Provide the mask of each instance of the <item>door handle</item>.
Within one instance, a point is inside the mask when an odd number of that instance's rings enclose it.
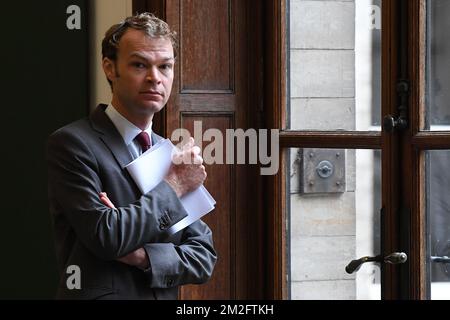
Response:
[[[450,262],[450,257],[446,256],[431,256],[430,259],[432,262],[437,263],[449,264]]]
[[[393,264],[401,264],[406,262],[407,261],[407,257],[406,253],[400,252],[394,252],[384,258],[380,255],[374,257],[366,256],[356,260],[353,260],[346,266],[345,271],[350,274],[359,270],[362,264],[366,263],[367,262],[376,262],[381,263],[381,262]]]

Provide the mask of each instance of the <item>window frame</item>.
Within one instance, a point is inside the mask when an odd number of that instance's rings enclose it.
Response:
[[[265,98],[266,104],[266,117],[269,128],[280,128],[280,170],[277,175],[267,178],[268,202],[268,253],[269,297],[275,299],[289,299],[289,260],[288,221],[286,164],[288,148],[311,148],[382,149],[382,196],[384,213],[382,231],[384,253],[403,250],[408,252],[409,259],[407,264],[400,266],[382,265],[383,280],[382,299],[424,299],[428,297],[426,277],[426,240],[425,161],[424,150],[450,149],[450,132],[428,132],[420,131],[424,112],[425,82],[426,0],[414,0],[382,1],[382,117],[391,114],[396,115],[398,102],[396,87],[398,79],[405,77],[410,81],[410,88],[408,116],[410,124],[405,131],[393,133],[381,132],[331,132],[286,130],[286,113],[289,90],[286,70],[288,70],[288,0],[268,0],[267,5],[267,34],[265,82],[269,83]]]

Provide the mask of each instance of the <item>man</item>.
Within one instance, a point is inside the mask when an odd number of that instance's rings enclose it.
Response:
[[[179,199],[183,195],[199,187],[205,180],[206,174],[199,151],[192,138],[176,157],[193,161],[172,165],[165,179],[148,194],[142,194],[124,167],[161,138],[151,131],[152,116],[164,107],[170,96],[174,75],[175,49],[175,36],[167,24],[150,14],[141,14],[129,18],[108,30],[102,43],[103,69],[113,92],[111,105],[99,105],[89,117],[70,124],[58,130],[50,136],[47,148],[50,210],[53,216],[58,260],[61,277],[57,297],[75,299],[177,299],[179,285],[194,283],[203,283],[210,278],[216,261],[211,231],[203,221],[197,221],[171,237],[166,230],[187,215]],[[79,267],[80,285],[68,285],[74,280],[72,272],[74,266]]]

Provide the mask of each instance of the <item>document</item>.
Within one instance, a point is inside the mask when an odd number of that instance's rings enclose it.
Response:
[[[176,152],[176,148],[169,139],[162,139],[139,157],[126,166],[126,168],[143,194],[147,193],[157,186],[164,178],[170,169],[173,153]],[[193,223],[214,209],[216,202],[203,185],[180,198],[180,200],[188,215],[169,229],[168,233],[172,235]]]

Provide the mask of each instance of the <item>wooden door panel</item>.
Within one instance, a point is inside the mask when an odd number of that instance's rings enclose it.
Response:
[[[218,129],[225,134],[226,129],[236,127],[236,105],[237,99],[231,75],[236,67],[233,63],[235,52],[228,49],[234,45],[235,35],[231,33],[233,29],[230,10],[232,1],[226,0],[167,0],[166,4],[167,10],[167,22],[172,26],[177,23],[180,48],[173,93],[167,107],[168,113],[168,134],[178,128],[186,128],[194,135],[194,121],[201,121],[203,132],[210,128]],[[212,229],[215,246],[218,253],[218,259],[212,279],[207,284],[200,286],[186,286],[181,289],[180,299],[229,299],[237,296],[234,288],[236,270],[235,251],[231,244],[236,242],[233,213],[235,195],[234,181],[235,171],[230,165],[208,165],[208,177],[206,186],[217,202],[216,210],[204,219]]]
[[[180,1],[180,44],[182,49],[180,53],[180,87],[182,93],[195,92],[209,92],[232,91],[233,86],[232,69],[231,71],[233,55],[230,49],[232,42],[232,20],[230,14],[231,0],[211,0],[207,1],[191,0]]]
[[[217,202],[215,210],[202,219],[213,229],[213,235],[215,247],[218,254],[218,261],[215,268],[213,277],[208,283],[201,286],[185,286],[182,291],[182,299],[229,299],[234,293],[234,286],[233,267],[235,264],[234,253],[234,233],[235,209],[233,204],[235,200],[235,189],[233,183],[233,171],[232,166],[224,164],[206,165],[208,177],[206,181],[205,186]],[[204,115],[200,114],[188,114],[182,113],[182,127],[187,129],[194,134],[194,121],[202,121],[203,126],[207,128],[216,128],[225,134],[225,130],[233,127],[233,119],[231,114],[218,115],[213,113]],[[210,142],[204,142],[203,144],[197,143],[203,149]]]

